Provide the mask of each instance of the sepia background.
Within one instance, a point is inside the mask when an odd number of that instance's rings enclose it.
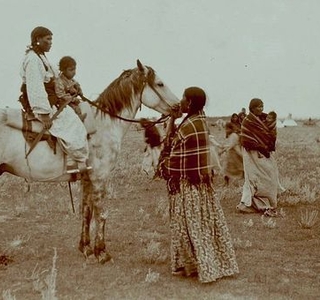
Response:
[[[320,92],[319,77],[320,63],[318,58],[320,42],[318,30],[320,26],[319,10],[320,4],[317,0],[302,1],[298,0],[245,0],[241,1],[227,0],[188,0],[112,0],[72,1],[58,0],[54,1],[40,0],[25,1],[13,0],[0,0],[0,38],[1,42],[0,65],[1,106],[17,106],[20,82],[19,70],[26,46],[30,43],[30,33],[35,26],[41,25],[53,30],[53,46],[47,57],[55,66],[63,55],[72,55],[78,62],[77,80],[81,83],[86,96],[93,99],[114,79],[125,69],[134,68],[138,58],[145,64],[154,68],[158,74],[180,98],[186,86],[196,85],[204,87],[210,100],[207,109],[208,116],[225,116],[239,111],[243,107],[247,107],[251,98],[260,97],[265,101],[265,110],[276,110],[282,119],[292,112],[294,118],[318,117],[320,105],[319,96]],[[140,114],[151,116],[155,113],[145,108]]]

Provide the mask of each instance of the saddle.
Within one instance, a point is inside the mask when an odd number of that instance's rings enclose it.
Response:
[[[41,122],[35,117],[33,113],[17,109],[11,109],[7,108],[7,120],[6,125],[7,125],[16,129],[20,129],[21,130],[26,141],[31,147],[35,139],[41,131],[43,127]],[[56,150],[57,138],[52,135],[48,131],[41,137],[40,141],[46,141],[51,149],[53,150],[54,154],[56,154]]]
[[[7,108],[6,110],[7,114],[7,118],[6,125],[11,127],[17,129],[21,130],[26,141],[29,145],[33,144],[34,140],[43,129],[42,123],[34,116],[32,112],[19,109]],[[88,138],[97,131],[92,111],[89,104],[85,102],[80,103],[81,111],[87,115],[84,121],[84,125],[87,131]],[[56,153],[57,138],[53,136],[47,131],[40,140],[46,140],[50,148]]]

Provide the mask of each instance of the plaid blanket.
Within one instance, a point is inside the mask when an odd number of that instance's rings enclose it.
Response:
[[[243,147],[248,151],[252,150],[265,151],[274,151],[274,147],[276,136],[276,131],[272,132],[272,129],[275,130],[275,124],[267,124],[265,120],[267,114],[263,114],[260,118],[251,113],[249,113],[242,123],[241,129],[240,140]]]
[[[210,152],[209,132],[207,126],[204,113],[188,116],[180,125],[177,129],[173,137],[171,145],[171,149],[168,157],[165,158],[162,167],[162,171],[165,175],[164,178],[178,181],[181,179],[185,179],[192,184],[198,184],[204,182],[210,182],[211,175]]]

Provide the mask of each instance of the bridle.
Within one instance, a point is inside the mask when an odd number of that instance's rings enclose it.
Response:
[[[140,102],[140,106],[141,108],[142,101],[142,97],[144,89],[146,85],[150,85],[149,86],[152,90],[159,98],[159,99],[165,103],[170,107],[172,106],[161,96],[161,94],[154,88],[153,84],[149,83],[149,82],[145,75],[144,77],[143,84],[140,94],[140,99],[139,97]]]
[[[89,103],[92,106],[96,107],[96,108],[104,113],[108,114],[113,117],[114,117],[123,121],[134,123],[140,123],[140,120],[134,119],[130,119],[122,117],[118,115],[113,114],[108,110],[104,108],[103,108],[94,102],[90,100],[84,96],[81,96],[82,100]],[[154,87],[152,84],[150,84],[146,76],[144,76],[139,98],[140,103],[139,108],[141,111],[141,105],[143,104],[142,99],[143,93],[146,86],[149,86],[152,90],[159,98],[159,99],[165,103],[170,107],[172,106],[161,96],[161,95]],[[159,123],[163,123],[167,121],[167,120],[170,116],[170,114],[166,115],[164,115],[155,121],[150,121],[151,124],[152,122],[152,126]]]

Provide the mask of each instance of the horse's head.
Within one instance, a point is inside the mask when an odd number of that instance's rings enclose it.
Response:
[[[108,114],[113,118],[117,116],[121,115],[122,111],[126,109],[135,113],[142,104],[163,114],[168,114],[171,107],[179,102],[179,100],[156,74],[154,70],[148,66],[144,66],[138,59],[136,68],[123,71],[121,75],[116,79],[101,93],[96,101],[96,104],[103,113]]]
[[[140,92],[140,99],[141,103],[150,108],[157,111],[162,114],[168,114],[172,105],[177,104],[179,100],[171,91],[165,83],[160,79],[152,68],[144,65],[137,59],[137,67],[136,71],[139,73],[139,77],[143,82],[142,88]]]

